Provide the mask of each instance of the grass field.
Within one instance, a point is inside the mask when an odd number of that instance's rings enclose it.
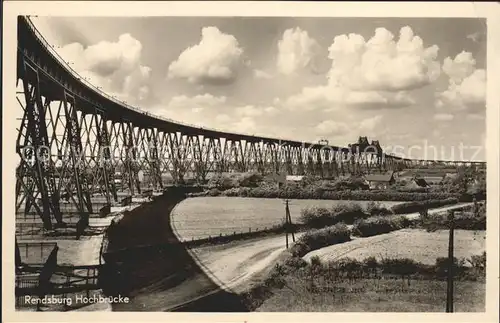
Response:
[[[285,207],[282,199],[245,198],[231,197],[198,197],[185,200],[178,205],[172,212],[172,218],[173,224],[179,234],[183,239],[200,238],[211,236],[216,236],[221,233],[226,234],[231,234],[234,232],[248,232],[249,228],[253,230],[261,229],[282,223],[285,213]],[[348,201],[328,200],[291,200],[290,205],[291,217],[294,222],[298,222],[301,209],[314,206],[325,207],[336,205]],[[402,202],[381,202],[382,205],[389,207]],[[355,201],[364,207],[370,201]]]
[[[434,264],[437,257],[446,257],[448,245],[448,230],[442,230],[430,232],[419,229],[404,229],[389,233],[365,238],[357,238],[345,243],[335,245],[313,251],[307,254],[303,259],[309,259],[314,256],[319,256],[321,260],[329,261],[345,257],[353,258],[361,260],[367,257],[372,256],[379,260],[382,258],[410,258],[416,261],[427,264]],[[455,230],[455,244],[454,255],[458,258],[467,258],[473,255],[478,255],[485,251],[485,231]]]
[[[353,282],[337,282],[328,284],[315,282],[322,287],[313,291],[310,287],[310,282],[300,277],[290,276],[285,279],[286,283],[285,288],[273,290],[273,295],[262,304],[256,311],[263,312],[392,312],[444,312],[446,299],[446,282],[433,280],[412,280],[409,285],[401,280],[390,280],[360,279]],[[485,282],[460,281],[455,283],[454,307],[456,312],[481,312],[485,310]]]

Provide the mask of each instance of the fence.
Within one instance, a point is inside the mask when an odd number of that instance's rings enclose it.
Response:
[[[57,244],[58,243],[52,242],[18,242],[18,245],[22,262],[26,264],[32,264],[34,265],[43,264],[46,262],[47,258]]]
[[[92,292],[100,289],[98,280],[100,265],[92,265],[90,266],[58,266],[50,279],[52,286],[45,297],[52,297],[59,300],[58,303],[62,303],[69,298],[74,298],[78,295],[84,295],[88,298]],[[27,302],[25,297],[29,295],[32,299],[38,299],[39,275],[38,274],[16,276],[16,299],[15,306],[21,308],[33,307],[37,304]]]
[[[66,227],[59,228],[51,230],[47,230],[44,228],[42,223],[16,223],[16,235],[17,239],[22,240],[26,240],[30,239],[48,237],[60,239],[75,239],[77,231],[76,224],[75,222],[72,226],[71,224]],[[88,235],[96,235],[101,234],[105,231],[108,226],[106,225],[93,225],[87,227],[86,231],[82,234],[83,236]]]
[[[250,227],[247,232],[239,232],[233,231],[233,233],[229,233],[225,234],[221,233],[217,236],[211,236],[200,238],[193,238],[181,241],[182,243],[189,247],[193,247],[202,245],[207,244],[214,244],[225,243],[236,240],[249,238],[262,236],[267,234],[276,233],[282,233],[286,231],[283,225],[277,225],[270,227],[266,227],[260,231],[257,227],[253,232]]]
[[[21,219],[33,219],[40,218],[33,207],[29,212],[25,212],[25,208],[20,208],[16,210],[16,218]],[[80,214],[77,208],[74,204],[70,203],[60,203],[59,206],[60,211],[65,215],[72,214]],[[92,214],[99,214],[99,210],[109,205],[106,201],[92,201]]]

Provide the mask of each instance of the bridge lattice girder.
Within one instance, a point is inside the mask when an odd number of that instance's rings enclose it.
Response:
[[[96,211],[92,209],[92,195],[102,196],[109,203],[118,201],[118,191],[126,191],[130,194],[140,193],[145,189],[163,189],[168,183],[168,174],[174,183],[184,183],[188,176],[202,183],[210,173],[237,172],[281,173],[333,177],[414,167],[429,162],[405,159],[384,154],[380,151],[364,153],[338,147],[223,132],[195,127],[160,119],[149,114],[134,110],[92,89],[59,61],[49,49],[26,18],[20,17],[18,27],[18,60],[17,77],[22,86],[17,98],[23,114],[17,140],[17,151],[21,159],[17,170],[16,197],[16,208],[25,212],[34,212],[42,218],[46,228],[52,227],[52,217],[59,223],[63,223],[60,206],[62,200],[66,200],[83,216]]]

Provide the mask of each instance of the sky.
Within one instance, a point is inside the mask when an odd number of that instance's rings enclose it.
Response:
[[[312,142],[325,139],[334,145],[343,146],[356,141],[359,136],[380,141],[385,150],[411,158],[485,160],[486,106],[486,24],[482,18],[378,18],[208,17],[139,17],[114,18],[36,17],[33,22],[51,45],[81,75],[113,96],[143,110],[186,123],[228,131]]]

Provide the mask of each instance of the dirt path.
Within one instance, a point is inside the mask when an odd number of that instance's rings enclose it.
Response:
[[[197,262],[199,262],[212,279],[225,289],[229,289],[234,292],[240,292],[250,287],[254,283],[256,276],[272,267],[286,249],[285,234],[277,236],[247,240],[234,244],[230,246],[206,247],[191,249],[192,254]],[[297,233],[296,239],[302,235],[302,233]]]

